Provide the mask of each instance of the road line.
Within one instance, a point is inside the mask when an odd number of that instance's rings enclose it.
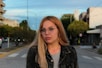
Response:
[[[8,57],[15,57],[20,54],[16,53],[13,53],[15,54],[8,55]]]
[[[92,60],[93,59],[87,56],[82,56],[83,58]]]
[[[27,54],[25,54],[20,57],[25,58],[26,58]]]
[[[98,57],[93,57],[95,58],[102,61],[102,58]]]
[[[92,46],[80,46],[80,48],[92,48]]]

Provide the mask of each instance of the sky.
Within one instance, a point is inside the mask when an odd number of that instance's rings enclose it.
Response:
[[[50,15],[57,16],[55,17],[62,18],[60,17],[64,14],[71,14],[69,13],[73,14],[75,10],[77,10],[81,13],[82,12],[86,12],[89,7],[102,7],[102,0],[3,0],[3,1],[5,4],[4,10],[6,10],[6,13],[5,11],[4,17],[7,18],[17,20],[20,22],[23,20],[26,20],[24,19],[28,20],[29,27],[34,30],[37,30],[39,27],[39,25],[43,17]]]

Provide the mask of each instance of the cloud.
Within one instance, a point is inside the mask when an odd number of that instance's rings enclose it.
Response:
[[[21,17],[24,18],[22,17],[27,17],[27,10],[25,9],[7,9],[4,15],[5,18],[16,19],[21,19]]]
[[[64,14],[70,13],[74,13],[74,10],[77,9],[81,12],[84,12],[82,11],[86,12],[87,8],[89,8],[91,6],[99,6],[97,7],[101,6],[102,8],[102,0],[97,0],[99,1],[93,0],[6,0],[3,2],[7,5],[3,8],[6,10],[7,10],[5,14],[3,15],[7,18],[16,19],[18,20],[27,19],[27,14],[29,18],[29,22],[31,23],[29,23],[31,27],[33,27],[37,26],[34,24],[38,24],[43,17],[49,15],[53,15],[59,17],[60,17]],[[28,14],[27,11],[27,3],[28,5]],[[35,21],[37,22],[34,22]],[[33,23],[33,26],[32,25]]]
[[[5,14],[6,15],[12,15],[10,16],[17,15],[22,16],[23,15],[26,16],[27,14],[27,9],[8,9]],[[22,13],[23,13],[24,14],[22,14]]]
[[[65,13],[69,13],[70,12],[71,14],[72,10],[64,9],[49,9],[51,8],[47,9],[42,9],[44,8],[41,9],[37,8],[35,9],[27,9],[29,10],[25,9],[8,9],[4,15],[5,16],[13,17],[16,16],[20,17],[21,16],[25,16],[26,18],[27,14],[29,16],[33,16],[38,17],[46,15],[59,15]],[[28,10],[28,14],[27,12]]]

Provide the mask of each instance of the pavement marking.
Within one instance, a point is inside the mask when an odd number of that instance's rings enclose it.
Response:
[[[27,54],[25,54],[20,57],[25,58],[26,58]]]
[[[18,48],[9,52],[0,52],[0,58],[3,58],[9,55],[22,49],[23,48],[28,47],[26,44],[25,46]]]
[[[83,58],[92,60],[93,59],[87,56],[82,56]]]
[[[8,55],[8,57],[15,57],[20,54],[16,53],[13,53],[15,54]]]
[[[92,46],[80,46],[80,48],[92,48]]]
[[[98,57],[93,57],[95,58],[102,61],[102,58]]]

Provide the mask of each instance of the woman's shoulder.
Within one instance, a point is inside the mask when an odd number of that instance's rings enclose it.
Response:
[[[76,52],[76,50],[74,46],[69,45],[67,46],[62,46],[62,48],[67,50],[71,52]]]
[[[65,45],[67,46],[62,46],[63,48],[74,49],[75,49],[74,46],[70,45]]]
[[[37,52],[37,46],[31,46],[29,49],[30,52]]]
[[[37,49],[37,46],[34,45],[29,48],[31,49]]]

